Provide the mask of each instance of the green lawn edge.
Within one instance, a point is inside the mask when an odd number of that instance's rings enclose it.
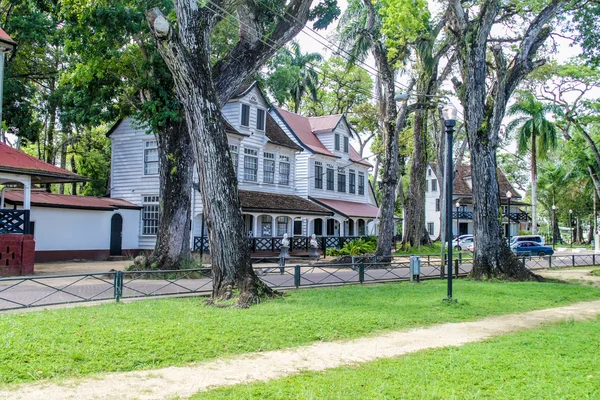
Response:
[[[576,322],[570,321],[548,325],[537,329],[510,334],[458,347],[425,350],[402,356],[351,366],[344,366],[321,372],[305,372],[275,380],[220,388],[192,396],[191,400],[218,399],[395,399],[594,399],[600,398],[600,342],[597,337],[600,327],[600,317],[588,322]]]
[[[105,304],[97,306],[0,315],[0,347],[0,384],[4,385],[48,379],[60,379],[108,372],[152,369],[226,357],[244,353],[288,348],[323,341],[343,340],[394,330],[400,330],[442,323],[476,320],[487,316],[549,308],[580,301],[600,299],[599,288],[555,283],[522,283],[455,281],[454,294],[459,300],[457,304],[444,304],[445,282],[436,280],[413,284],[406,282],[400,283],[299,290],[288,292],[283,299],[266,302],[248,309],[205,307],[202,298],[168,299],[141,301],[124,304]]]

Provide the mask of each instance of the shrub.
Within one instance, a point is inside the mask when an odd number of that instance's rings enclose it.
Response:
[[[371,254],[375,251],[376,247],[376,239],[370,238],[366,240],[362,239],[356,239],[352,241],[345,243],[341,249],[331,248],[326,250],[326,255],[335,257],[348,255],[351,256],[356,256],[360,255]]]

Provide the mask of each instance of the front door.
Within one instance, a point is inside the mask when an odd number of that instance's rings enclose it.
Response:
[[[469,234],[468,229],[468,223],[460,223],[459,230],[459,236]]]
[[[294,236],[301,236],[302,234],[302,221],[300,220],[294,220],[293,231]]]
[[[121,214],[114,214],[111,219],[111,225],[110,248],[110,255],[115,256],[122,256],[122,228],[123,222]]]

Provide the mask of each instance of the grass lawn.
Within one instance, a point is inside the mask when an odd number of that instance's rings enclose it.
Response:
[[[432,246],[422,246],[421,249],[411,248],[406,251],[399,250],[400,246],[398,243],[398,251],[395,252],[394,255],[427,255],[440,256],[441,252],[441,241],[432,242]]]
[[[567,322],[538,329],[499,337],[479,343],[473,343],[462,346],[422,351],[401,357],[382,360],[351,367],[340,367],[324,372],[307,372],[269,382],[235,386],[197,394],[192,400],[211,399],[495,399],[600,399],[600,342],[597,334],[600,330],[600,318],[591,322]]]
[[[202,298],[152,300],[14,314],[0,315],[0,383],[26,382],[40,379],[79,376],[102,372],[149,369],[211,359],[236,354],[292,347],[313,342],[352,338],[388,330],[396,330],[447,322],[474,320],[487,316],[547,308],[585,300],[600,299],[600,289],[575,285],[551,283],[499,283],[459,280],[455,282],[455,295],[460,301],[456,304],[448,304],[441,301],[446,292],[446,282],[435,280],[419,284],[403,283],[300,290],[288,292],[283,299],[267,302],[249,309],[204,307]]]

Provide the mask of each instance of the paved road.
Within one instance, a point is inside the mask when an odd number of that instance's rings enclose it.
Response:
[[[76,302],[114,299],[115,294],[114,283],[114,273],[110,274],[69,275],[44,277],[38,276],[27,278],[8,278],[0,279],[0,310]],[[145,279],[141,276],[125,274],[123,280],[122,298],[199,293],[210,293],[213,284],[209,278],[193,279],[176,279],[171,275],[169,279],[162,280],[154,279]],[[300,286],[337,285],[351,283],[359,283],[360,276],[358,270],[354,270],[349,266],[324,266],[315,265],[300,267]],[[402,281],[410,279],[410,272],[406,257],[397,259],[394,264],[365,265],[364,282]],[[593,265],[600,262],[600,257],[590,254],[584,254],[552,256],[551,261],[549,257],[526,259],[526,264],[531,270],[553,267],[565,267]],[[257,268],[260,278],[272,288],[295,288],[295,267],[286,265],[282,274],[279,267]],[[438,278],[442,275],[438,259],[430,258],[430,263],[423,257],[421,268],[421,278]],[[466,275],[473,269],[470,260],[465,260],[459,266],[458,275]]]

